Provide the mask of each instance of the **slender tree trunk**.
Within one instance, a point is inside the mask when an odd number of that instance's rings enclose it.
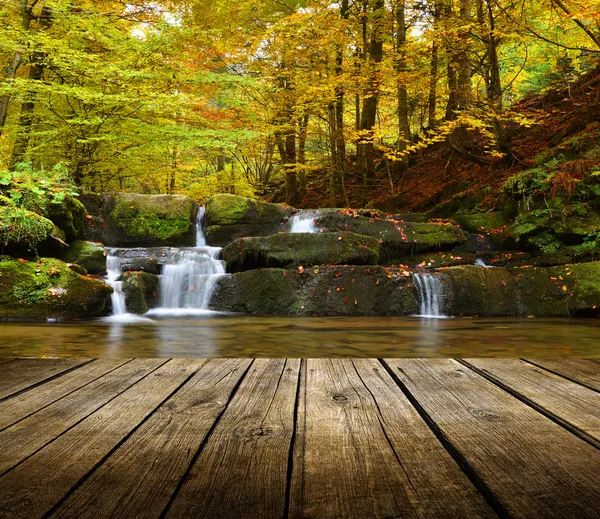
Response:
[[[375,183],[374,154],[374,132],[375,128],[379,93],[379,80],[380,66],[383,56],[383,42],[384,0],[372,0],[371,23],[371,33],[368,57],[368,86],[363,99],[362,114],[361,118],[362,144],[363,205],[366,205],[369,190]]]
[[[8,83],[15,79],[18,71],[23,61],[24,51],[23,49],[18,49],[15,53],[5,73],[5,80]],[[32,11],[27,0],[20,0],[20,12],[22,20],[21,26],[26,33],[30,30],[31,23],[34,18]],[[8,113],[8,109],[11,95],[6,95],[0,96],[0,136],[1,136],[5,125]]]
[[[472,22],[472,9],[473,7],[472,0],[460,0],[460,16],[463,26],[461,33],[459,44],[458,65],[458,71],[457,82],[458,94],[457,98],[458,104],[458,110],[463,110],[470,106],[472,99],[472,86],[471,81],[472,71],[469,54],[470,48],[470,39],[471,41],[470,31],[464,28]]]
[[[306,163],[306,146],[307,134],[309,119],[309,115],[305,114],[300,121],[300,124],[298,140],[298,162],[300,169],[298,173],[299,189],[298,188],[300,200],[306,195],[307,187],[306,171],[304,167]]]
[[[396,33],[396,61],[395,65],[397,76],[397,105],[398,127],[398,148],[400,152],[404,151],[407,147],[411,137],[411,133],[409,119],[408,96],[406,85],[406,74],[407,70],[405,46],[406,42],[405,0],[398,0],[395,7]],[[401,163],[402,171],[408,166],[408,159],[406,156]]]
[[[434,39],[432,45],[431,53],[429,86],[428,107],[428,127],[433,130],[437,125],[436,111],[437,99],[437,86],[439,62],[439,46],[435,32],[438,27],[441,7],[437,1],[434,6],[434,11],[433,15],[434,21],[433,25],[434,33]]]
[[[458,103],[457,54],[455,48],[451,46],[451,40],[447,39],[444,46],[447,64],[447,75],[448,97],[445,113],[445,120],[449,121],[455,119],[457,115]],[[444,24],[446,28],[451,24],[453,16],[451,0],[444,0],[443,9],[443,14]]]

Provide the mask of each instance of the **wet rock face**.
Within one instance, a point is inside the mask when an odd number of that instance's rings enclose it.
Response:
[[[292,213],[292,208],[267,203],[239,196],[223,194],[213,196],[206,205],[205,222],[205,232],[207,243],[213,246],[224,246],[238,238],[250,236],[266,236],[286,231],[288,226],[288,220]]]
[[[562,317],[583,313],[591,315],[596,314],[600,304],[600,261],[546,268],[528,266],[518,267],[510,269],[494,268],[485,269],[473,266],[457,267],[442,270],[442,274],[446,288],[446,307],[449,314],[459,316],[513,316]]]
[[[158,307],[160,302],[159,293],[159,285],[160,281],[157,275],[145,272],[125,272],[122,277],[122,290],[125,296],[126,306],[128,312],[139,314],[143,314],[154,308]]]
[[[89,274],[98,275],[106,275],[106,260],[107,252],[105,248],[97,243],[84,241],[76,241],[71,243],[69,247],[64,249],[62,256],[63,260],[68,263],[72,263],[84,268]]]
[[[173,246],[191,246],[195,244],[195,233],[197,204],[188,197],[181,195],[144,195],[125,193],[96,195],[88,194],[81,198],[87,205],[89,216],[84,235],[89,240],[102,242],[109,247],[150,247]]]
[[[411,279],[398,269],[388,269],[377,266],[320,266],[303,269],[268,269],[248,271],[221,278],[211,304],[211,309],[220,311],[239,312],[255,314],[304,315],[408,315],[417,313],[418,305]]]
[[[327,213],[318,218],[317,226],[328,231],[347,231],[376,238],[380,244],[380,263],[385,264],[397,262],[399,258],[415,253],[444,250],[450,250],[467,240],[467,235],[458,227],[449,223],[431,223],[372,218],[339,212],[337,213]]]
[[[236,272],[261,268],[285,268],[298,266],[329,265],[374,265],[378,263],[379,256],[378,252],[379,244],[377,239],[348,232],[298,234],[285,233],[264,237],[255,237],[241,238],[225,247],[222,252],[222,258],[226,261],[228,272]]]
[[[101,281],[83,276],[71,270],[67,264],[59,260],[51,258],[43,258],[37,261],[25,262],[6,256],[0,256],[0,319],[90,318],[105,315],[110,311],[110,297],[113,289]]]

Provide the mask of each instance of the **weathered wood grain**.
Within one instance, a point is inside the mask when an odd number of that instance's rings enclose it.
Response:
[[[37,387],[6,400],[0,402],[0,431],[14,423],[26,417],[81,388],[131,360],[125,359],[117,360],[98,360],[80,367]]]
[[[158,517],[165,508],[193,458],[213,424],[227,404],[234,389],[251,363],[249,359],[208,360],[187,384],[164,404],[99,467],[56,511],[53,517],[101,518],[126,517]],[[195,496],[198,500],[203,496]]]
[[[541,410],[557,421],[600,448],[600,394],[583,386],[531,364],[515,359],[465,359],[465,364],[476,369],[500,385],[532,405]]]
[[[292,359],[257,359],[189,472],[166,517],[231,518],[263,519],[283,517],[285,508],[288,460],[294,428],[294,410],[297,390],[300,361]]]
[[[97,411],[18,466],[0,478],[0,519],[13,518],[34,519],[42,517],[47,513],[114,450],[121,442],[184,383],[206,361],[179,359],[169,361],[140,380]]]
[[[13,394],[17,393],[42,382],[74,368],[88,363],[92,359],[48,359],[29,358],[25,359],[15,359],[0,366],[0,399],[6,398]]]
[[[310,360],[307,364],[302,384],[296,443],[298,447],[294,462],[291,494],[290,517],[302,518],[436,517],[436,511],[441,509],[444,496],[426,495],[428,491],[420,486],[423,479],[415,474],[414,463],[419,454],[409,455],[402,450],[401,424],[412,419],[418,423],[414,433],[415,437],[423,436],[426,444],[433,445],[432,436],[420,419],[403,399],[400,391],[391,386],[386,373],[366,373],[374,365],[356,364],[350,359],[337,360]],[[437,517],[457,517],[456,512],[470,510],[473,517],[485,517],[487,508],[481,497],[476,495],[468,480],[455,471],[454,480],[451,475],[453,462],[438,444],[430,457],[443,472],[438,476],[447,484],[448,492],[456,497],[462,492],[455,509]],[[374,396],[391,392],[398,400],[399,410],[382,409]],[[405,409],[409,414],[399,423],[394,423]],[[367,388],[361,375],[369,379]],[[384,381],[376,381],[375,377],[382,377]]]
[[[166,359],[135,359],[103,377],[8,428],[0,432],[0,475],[8,470],[63,433],[71,427],[101,407],[166,361]]]
[[[600,372],[599,363],[594,359],[574,359],[560,358],[558,359],[525,359],[526,361],[535,365],[546,369],[585,386],[600,392]]]
[[[400,468],[406,475],[411,484],[408,495],[420,517],[440,518],[456,518],[497,517],[457,464],[445,449],[379,361],[372,359],[354,359],[353,364],[362,382],[376,401],[380,424],[400,463]]]
[[[569,432],[489,381],[452,359],[389,359],[385,360],[399,380],[410,392],[441,433],[464,458],[503,507],[511,516],[530,519],[577,517],[600,518],[600,451]]]

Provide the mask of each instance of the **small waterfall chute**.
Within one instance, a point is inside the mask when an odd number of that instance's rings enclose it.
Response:
[[[479,266],[485,268],[491,268],[491,265],[489,265],[481,258],[477,258],[474,264],[476,265],[474,266]]]
[[[202,247],[206,247],[207,244],[203,229],[204,220],[205,212],[205,206],[200,206],[198,210],[196,222],[196,248]]]
[[[316,225],[315,220],[318,214],[314,211],[300,211],[292,217],[290,221],[291,223],[289,233],[315,233],[320,232]]]
[[[122,259],[114,254],[114,251],[109,251],[107,258],[107,274],[105,278],[105,282],[114,289],[111,296],[112,310],[112,315],[106,319],[113,322],[120,322],[124,323],[133,322],[151,322],[151,320],[137,315],[133,314],[127,312],[125,295],[122,290],[122,281],[119,279],[122,274]]]
[[[419,293],[421,301],[421,317],[434,318],[444,317],[443,310],[443,287],[441,279],[437,276],[429,274],[420,274],[416,273],[412,275]]]

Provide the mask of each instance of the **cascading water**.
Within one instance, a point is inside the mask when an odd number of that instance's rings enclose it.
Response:
[[[198,210],[196,225],[196,248],[202,247],[206,247],[206,239],[203,230],[203,224],[205,212],[205,207],[201,206]]]
[[[113,293],[111,297],[113,315],[116,316],[126,314],[126,307],[125,296],[122,290],[122,282],[117,280],[122,275],[121,268],[121,260],[120,258],[109,253],[107,257],[107,274],[105,278],[106,283],[113,288]]]
[[[291,218],[291,222],[290,233],[314,233],[319,232],[317,228],[315,223],[316,213],[312,211],[300,211]]]
[[[428,274],[420,274],[414,273],[413,278],[418,289],[421,300],[421,317],[435,318],[444,317],[442,313],[443,305],[443,288],[442,283],[439,277]]]
[[[489,266],[483,259],[479,258],[477,258],[474,264],[477,266],[479,266],[485,268],[490,268],[490,264]]]
[[[177,251],[163,267],[161,275],[159,291],[161,300],[160,307],[149,312],[149,314],[158,315],[202,313],[208,311],[210,301],[219,278],[226,274],[223,262],[218,259],[221,249],[220,247],[206,247],[206,240],[203,230],[203,220],[206,208],[201,207],[198,212],[196,232],[196,247],[192,249],[184,249]]]

